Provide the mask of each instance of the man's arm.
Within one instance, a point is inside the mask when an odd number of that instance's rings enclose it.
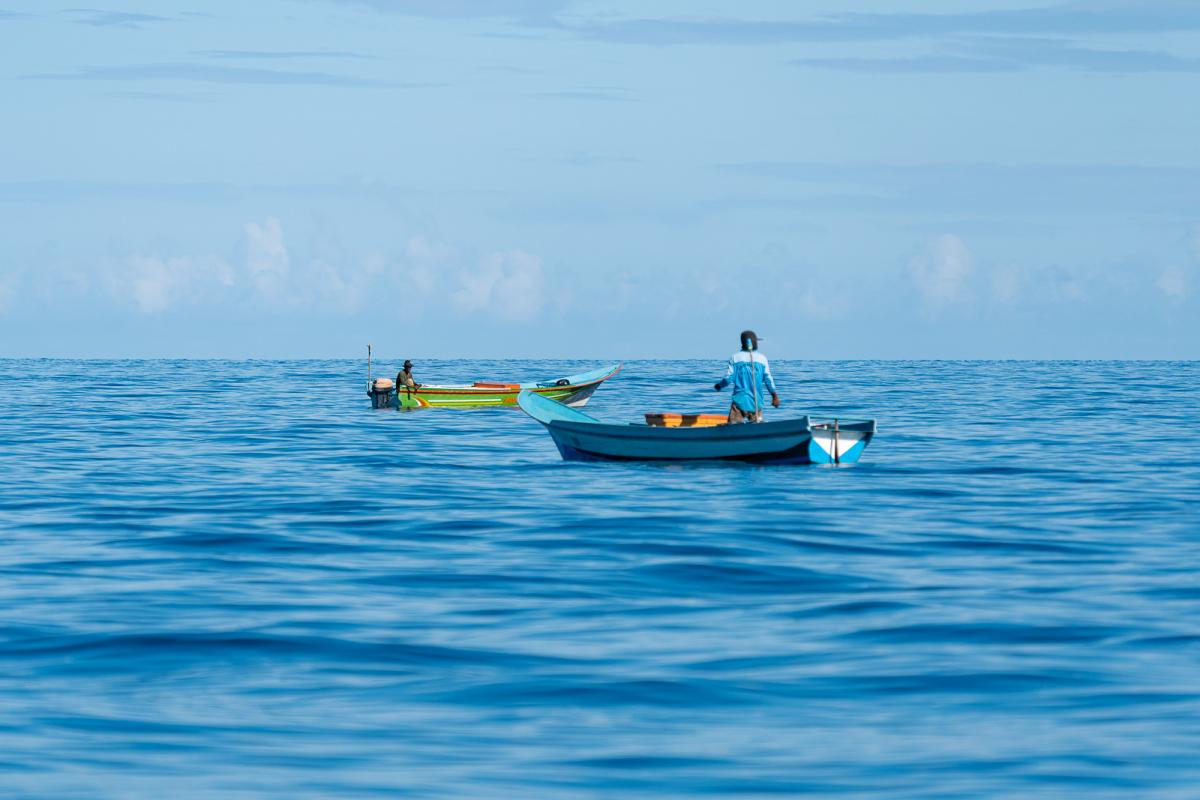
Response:
[[[725,376],[718,382],[714,384],[714,388],[716,391],[720,391],[730,384],[733,375],[734,365],[733,359],[731,358],[728,363]]]
[[[772,406],[777,408],[781,403],[770,368],[768,360],[764,357],[763,361],[764,371],[764,382],[768,390],[772,397]]]

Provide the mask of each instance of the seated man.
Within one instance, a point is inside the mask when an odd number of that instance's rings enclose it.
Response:
[[[420,383],[415,382],[412,372],[413,363],[407,359],[404,361],[402,371],[398,373],[396,380],[396,389],[405,388],[413,389],[422,387]]]
[[[714,385],[715,390],[720,391],[727,385],[733,384],[733,395],[728,417],[728,423],[744,422],[759,422],[762,418],[762,401],[764,394],[763,388],[770,392],[772,399],[772,406],[778,408],[780,403],[767,357],[757,353],[758,338],[754,332],[748,330],[740,333],[741,349],[730,358],[725,377]]]

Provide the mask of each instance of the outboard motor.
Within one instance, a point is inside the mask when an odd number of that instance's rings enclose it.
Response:
[[[373,408],[378,409],[396,407],[396,394],[394,382],[391,378],[377,378],[368,383],[368,394],[371,399]]]

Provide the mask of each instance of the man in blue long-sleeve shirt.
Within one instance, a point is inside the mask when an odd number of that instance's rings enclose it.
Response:
[[[764,389],[770,393],[773,407],[779,407],[780,401],[770,369],[768,359],[758,352],[758,338],[754,332],[747,330],[740,334],[741,350],[730,357],[725,377],[714,385],[715,390],[720,391],[731,383],[733,387],[733,396],[728,418],[728,423],[761,421]]]

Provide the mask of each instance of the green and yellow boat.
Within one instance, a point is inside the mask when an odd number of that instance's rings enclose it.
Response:
[[[517,394],[525,390],[575,408],[584,406],[600,385],[621,370],[621,364],[614,364],[587,372],[543,381],[520,383],[477,381],[471,384],[457,385],[422,384],[415,388],[396,387],[391,379],[384,378],[368,381],[368,394],[375,408],[411,409],[433,407],[456,407],[517,406]]]

